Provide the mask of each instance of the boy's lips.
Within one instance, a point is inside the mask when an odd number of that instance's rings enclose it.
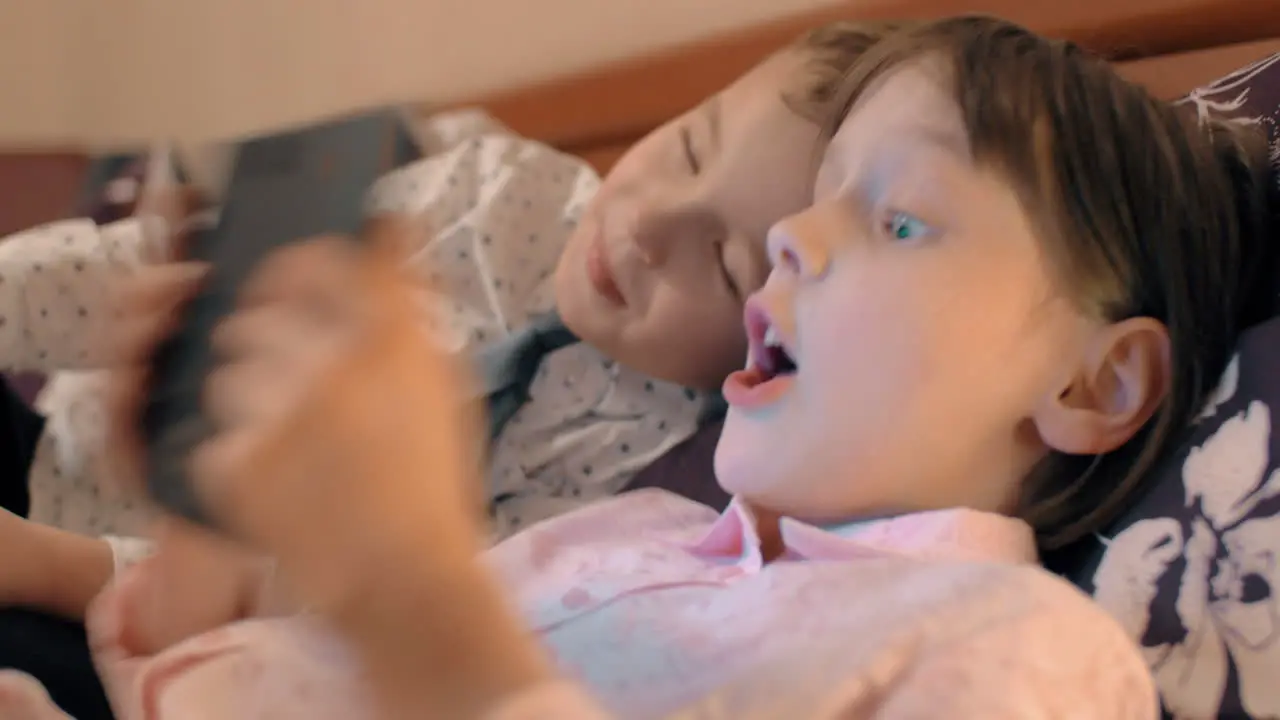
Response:
[[[732,373],[725,381],[722,387],[722,395],[731,406],[749,409],[764,407],[779,401],[790,389],[795,380],[796,367],[786,341],[777,330],[767,312],[755,298],[749,300],[744,312],[744,325],[748,335],[750,350],[747,368]]]
[[[596,292],[611,303],[618,306],[625,306],[626,302],[616,281],[605,246],[602,233],[597,232],[593,236],[586,252],[585,264],[587,277]]]

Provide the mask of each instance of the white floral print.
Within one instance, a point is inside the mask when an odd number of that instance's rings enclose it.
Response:
[[[1262,125],[1267,128],[1274,139],[1277,120],[1275,113],[1251,114],[1242,111],[1250,107],[1250,95],[1257,78],[1280,64],[1280,52],[1247,66],[1208,85],[1195,90],[1179,102],[1194,106],[1201,121],[1213,116],[1229,117],[1241,122]],[[1272,163],[1280,167],[1280,144],[1272,143],[1270,152]]]
[[[1221,405],[1234,396],[1238,385],[1239,377],[1239,353],[1233,356],[1224,373],[1215,391],[1211,394],[1197,419],[1197,423],[1215,415]]]
[[[1280,603],[1273,590],[1280,586],[1280,559],[1275,555],[1276,538],[1280,538],[1280,514],[1251,516],[1261,503],[1280,497],[1280,469],[1268,473],[1271,417],[1268,405],[1255,400],[1242,412],[1226,420],[1212,436],[1190,452],[1181,471],[1190,519],[1152,518],[1138,521],[1114,537],[1094,577],[1095,599],[1118,616],[1132,636],[1139,639],[1168,709],[1176,719],[1216,718],[1233,672],[1242,707],[1254,718],[1280,718]],[[1175,610],[1184,632],[1179,639],[1145,639],[1160,580],[1169,573],[1178,574]],[[1219,395],[1215,407],[1227,398]]]

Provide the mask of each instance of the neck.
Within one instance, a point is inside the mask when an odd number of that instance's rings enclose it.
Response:
[[[782,553],[784,548],[781,536],[780,524],[781,514],[753,505],[749,505],[752,514],[756,521],[756,531],[759,538],[762,557],[765,562],[770,562],[777,559]]]
[[[756,532],[760,542],[761,552],[764,562],[769,562],[778,558],[785,551],[781,535],[780,522],[784,514],[747,502],[747,506],[756,522]],[[882,513],[871,515],[856,516],[834,521],[804,521],[817,527],[832,530],[841,527],[892,518],[900,513]]]

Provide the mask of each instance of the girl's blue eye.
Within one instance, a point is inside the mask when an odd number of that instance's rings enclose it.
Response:
[[[917,240],[928,235],[932,230],[926,223],[905,212],[894,212],[887,221],[886,228],[891,238],[896,241],[906,241]]]

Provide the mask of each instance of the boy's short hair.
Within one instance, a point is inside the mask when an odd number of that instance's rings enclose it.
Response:
[[[1181,439],[1215,387],[1244,328],[1265,318],[1275,307],[1278,243],[1268,230],[1271,185],[1264,138],[1241,125],[1199,117],[1150,96],[1145,90],[1120,78],[1109,64],[1068,42],[1045,39],[1012,23],[982,15],[892,27],[876,39],[831,27],[816,31],[803,43],[828,49],[831,67],[847,62],[851,69],[830,89],[824,75],[806,95],[828,112],[828,133],[832,135],[865,91],[902,64],[937,59],[943,62],[952,94],[963,118],[975,162],[1002,174],[1014,186],[1061,280],[1060,288],[1085,311],[1113,323],[1129,317],[1152,317],[1165,325],[1170,339],[1172,377],[1169,390],[1152,419],[1124,447],[1102,456],[1078,456],[1050,453],[1033,471],[1024,488],[1021,515],[1036,528],[1042,547],[1056,548],[1102,528],[1127,506],[1158,459]]]
[[[875,44],[892,33],[907,26],[904,21],[865,22],[839,21],[807,31],[787,48],[803,53],[805,77],[799,85],[784,92],[783,100],[792,111],[805,118],[822,124],[832,115],[831,104],[835,101],[846,77],[860,58]]]

